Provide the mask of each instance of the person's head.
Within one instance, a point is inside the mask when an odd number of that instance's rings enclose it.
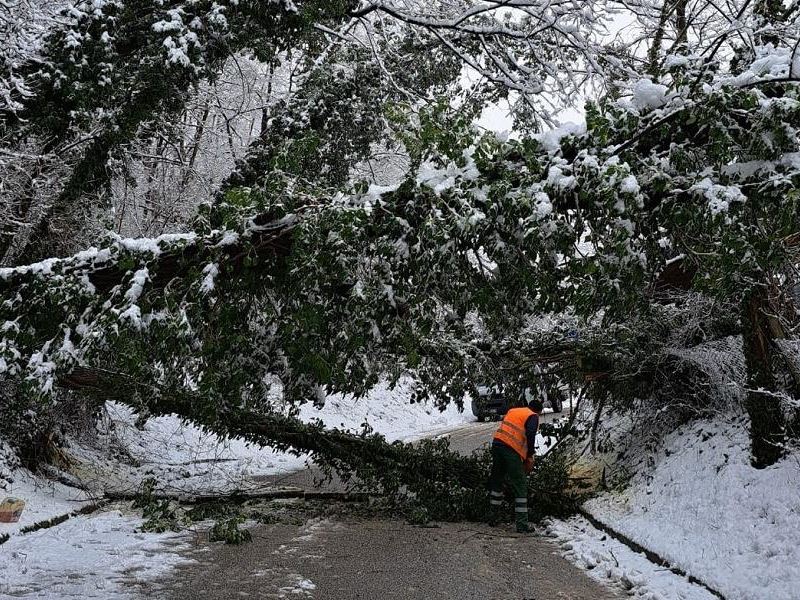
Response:
[[[544,406],[543,402],[539,398],[535,398],[528,402],[528,408],[537,414],[541,414],[543,410]]]

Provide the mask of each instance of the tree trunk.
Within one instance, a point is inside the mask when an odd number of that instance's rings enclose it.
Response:
[[[784,455],[785,421],[778,394],[776,382],[773,371],[773,336],[766,311],[769,305],[768,292],[765,286],[757,286],[744,299],[742,320],[743,334],[743,347],[747,369],[746,378],[747,391],[746,406],[751,421],[751,461],[754,467],[761,468],[774,464]]]
[[[411,492],[417,492],[437,483],[480,489],[485,475],[479,462],[450,450],[440,441],[428,440],[415,443],[388,442],[380,435],[357,435],[334,429],[326,429],[320,424],[307,424],[296,418],[273,413],[262,413],[239,409],[224,409],[196,418],[195,409],[199,401],[195,396],[173,393],[168,402],[157,401],[147,407],[152,417],[174,413],[191,419],[205,429],[224,437],[239,437],[251,443],[300,454],[310,453],[321,466],[334,469],[344,476],[354,475],[364,482],[377,484],[390,493],[406,485]],[[142,385],[124,374],[84,367],[77,367],[59,379],[58,387],[79,393],[100,402],[110,399],[126,404],[137,411],[143,409],[139,399],[152,392],[152,386]]]
[[[688,29],[688,24],[686,11],[687,5],[687,0],[678,0],[676,3],[676,38],[671,51],[675,51],[684,53],[688,37],[687,33]]]
[[[655,32],[650,46],[648,50],[648,72],[652,77],[657,78],[660,73],[660,53],[669,17],[674,7],[671,3],[665,2],[662,7],[659,22]]]

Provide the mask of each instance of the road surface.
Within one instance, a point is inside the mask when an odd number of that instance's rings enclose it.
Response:
[[[228,600],[234,598],[278,599],[283,598],[312,598],[320,600],[428,600],[441,599],[466,600],[609,600],[619,597],[562,558],[548,539],[537,535],[520,536],[511,532],[511,526],[493,528],[479,524],[446,524],[433,528],[421,528],[391,518],[361,517],[354,513],[308,518],[301,502],[286,504],[286,511],[297,510],[299,522],[254,526],[252,543],[240,547],[207,543],[205,535],[198,535],[189,556],[196,561],[180,567],[168,578],[146,584],[139,590],[144,597],[174,600]],[[448,433],[453,448],[467,453],[488,442],[497,423],[473,423]],[[277,483],[303,486],[314,480],[308,470],[274,479]]]

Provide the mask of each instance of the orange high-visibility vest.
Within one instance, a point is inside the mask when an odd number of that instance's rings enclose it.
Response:
[[[525,425],[528,418],[537,413],[526,407],[520,408],[512,408],[506,414],[501,424],[495,434],[494,439],[502,442],[514,450],[521,457],[524,462],[528,457],[528,446]]]

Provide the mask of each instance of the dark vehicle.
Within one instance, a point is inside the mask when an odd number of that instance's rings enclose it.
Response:
[[[471,406],[473,414],[477,417],[478,421],[491,420],[500,420],[509,409],[509,403],[507,397],[500,389],[483,386],[478,386],[478,396],[472,400]]]
[[[485,386],[478,386],[478,397],[473,399],[471,405],[472,411],[479,421],[500,420],[511,407],[511,403],[506,393],[501,388]],[[559,388],[553,388],[544,393],[543,403],[551,409],[553,413],[562,413],[565,397],[564,392]],[[527,401],[532,390],[526,390],[525,401]],[[521,399],[519,405],[523,404]]]

